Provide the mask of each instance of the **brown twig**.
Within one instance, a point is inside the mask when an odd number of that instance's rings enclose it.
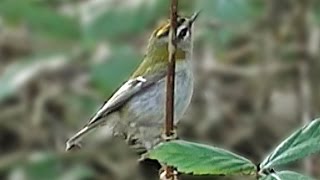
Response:
[[[175,72],[174,74],[175,68],[175,61],[176,41],[176,31],[177,21],[176,23],[177,15],[177,0],[172,0],[171,3],[171,19],[170,23],[171,27],[170,32],[170,39],[168,47],[169,53],[168,73],[167,78],[167,82],[166,89],[167,87],[166,102],[166,115],[165,132],[166,136],[171,136],[173,131],[173,127],[174,107],[174,90]]]
[[[174,93],[175,71],[175,64],[176,42],[176,38],[177,18],[177,14],[178,0],[171,0],[170,24],[170,39],[168,44],[169,58],[167,77],[166,92],[167,92],[166,97],[166,113],[165,130],[165,134],[168,138],[169,137],[173,135],[174,128],[173,121],[174,123],[173,117],[174,119]],[[173,180],[175,175],[174,175],[173,171],[174,171],[172,167],[166,167],[166,173],[165,175],[167,180]]]
[[[307,13],[310,7],[310,0],[303,0],[305,1],[299,0],[296,5],[298,10],[296,17],[297,32],[298,38],[298,42],[301,48],[298,52],[299,58],[298,60],[299,64],[298,69],[299,79],[299,89],[300,103],[301,123],[304,124],[311,122],[312,118],[312,91],[311,72],[312,68],[311,63],[311,57],[307,49],[309,41],[308,34],[309,27],[307,21]],[[307,174],[312,175],[313,173],[313,157],[306,159],[304,164]]]

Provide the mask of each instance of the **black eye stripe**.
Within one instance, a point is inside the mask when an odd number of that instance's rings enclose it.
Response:
[[[170,28],[168,28],[168,29],[159,35],[157,35],[157,38],[161,38],[166,37],[169,35]],[[179,28],[182,24],[183,25],[184,22],[186,22],[186,18],[178,17],[177,21],[177,25]],[[183,32],[182,33],[181,38],[182,38],[186,35],[188,30],[186,30],[183,29],[180,31],[186,31],[184,32]],[[181,32],[179,32],[178,38],[180,38],[179,36],[181,33]],[[186,27],[185,29],[187,29]]]
[[[189,30],[188,28],[185,28],[183,29],[179,32],[178,37],[179,39],[183,39],[187,34]]]

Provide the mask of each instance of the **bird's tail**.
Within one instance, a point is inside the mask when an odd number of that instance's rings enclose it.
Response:
[[[96,115],[90,119],[89,123],[88,123],[80,130],[70,138],[67,140],[66,145],[66,151],[68,151],[72,149],[73,147],[78,146],[80,145],[78,144],[84,136],[88,134],[89,132],[97,127],[101,124],[103,123],[102,118],[101,116]],[[92,122],[94,123],[91,123]]]

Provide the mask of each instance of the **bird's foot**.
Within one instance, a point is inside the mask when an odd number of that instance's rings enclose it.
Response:
[[[135,135],[127,134],[123,134],[123,136],[127,144],[131,146],[132,145],[138,144],[137,143],[138,139],[135,137],[133,136]]]

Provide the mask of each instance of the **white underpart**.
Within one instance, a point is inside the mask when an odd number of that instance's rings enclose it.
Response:
[[[164,77],[158,81],[147,89],[145,89],[143,93],[140,93],[132,97],[133,98],[126,103],[126,114],[121,118],[122,124],[129,125],[129,127],[124,126],[124,132],[130,135],[139,140],[142,144],[144,148],[149,149],[159,142],[162,131],[165,118],[166,84],[166,77]],[[192,73],[189,61],[176,61],[175,78],[175,94],[174,107],[174,124],[176,125],[183,116],[186,111],[189,104],[192,96],[193,86],[193,82]]]

